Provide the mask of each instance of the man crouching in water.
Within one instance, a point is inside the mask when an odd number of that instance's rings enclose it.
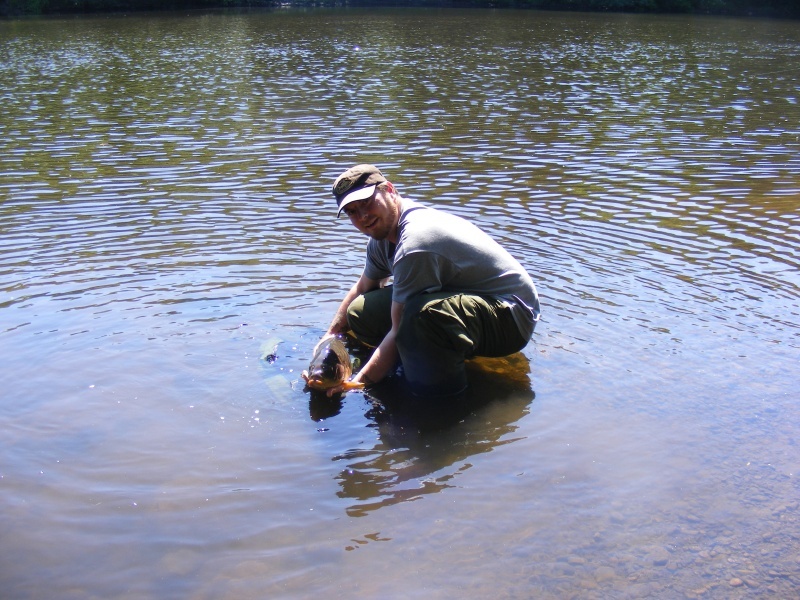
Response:
[[[347,170],[335,180],[332,190],[338,204],[338,215],[344,212],[358,231],[370,237],[367,245],[365,267],[359,279],[345,296],[328,329],[329,334],[352,333],[360,342],[376,348],[371,357],[349,382],[328,391],[328,395],[376,383],[395,370],[399,360],[413,392],[421,396],[445,396],[458,394],[468,386],[464,360],[477,356],[496,357],[510,355],[524,348],[530,339],[540,315],[538,295],[531,278],[517,260],[481,229],[464,219],[402,198],[392,183],[373,165],[361,164]],[[393,276],[393,285],[382,287],[382,281]]]

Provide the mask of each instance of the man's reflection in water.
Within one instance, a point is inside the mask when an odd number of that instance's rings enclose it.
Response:
[[[471,466],[467,460],[470,456],[490,451],[498,446],[516,441],[509,436],[516,428],[517,421],[526,414],[534,396],[529,375],[530,367],[527,357],[520,352],[507,357],[494,359],[482,358],[468,362],[470,386],[462,396],[444,401],[418,400],[394,380],[369,391],[372,406],[366,415],[379,433],[379,442],[371,449],[355,448],[333,457],[333,461],[345,461],[346,465],[337,477],[341,489],[337,494],[343,498],[352,498],[356,502],[346,510],[350,516],[363,516],[378,508],[416,499],[453,486],[453,478]],[[341,399],[335,400],[312,395],[310,406],[312,418],[317,421],[337,414],[341,408]],[[446,468],[459,463],[455,470]]]

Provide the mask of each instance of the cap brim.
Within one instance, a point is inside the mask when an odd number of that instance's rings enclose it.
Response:
[[[349,204],[356,201],[364,200],[373,195],[374,191],[378,184],[374,184],[353,191],[344,196],[339,206],[337,217],[341,215],[342,210]]]

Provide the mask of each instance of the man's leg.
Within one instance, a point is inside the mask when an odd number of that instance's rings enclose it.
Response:
[[[351,331],[358,340],[366,345],[374,347],[378,346],[385,336],[391,329],[391,314],[392,292],[391,285],[383,288],[377,289],[357,297],[350,305],[347,312],[348,324]]]
[[[519,333],[510,310],[502,300],[465,294],[436,293],[417,296],[406,303],[397,339],[399,352],[407,380],[417,392],[423,395],[441,395],[458,393],[466,387],[467,381],[464,360],[476,356],[505,356],[521,350],[527,343]]]

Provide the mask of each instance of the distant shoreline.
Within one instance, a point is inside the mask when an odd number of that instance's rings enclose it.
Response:
[[[527,9],[551,11],[674,15],[678,14],[800,19],[800,3],[793,0],[537,0],[387,0],[349,0],[345,1],[327,0],[296,0],[292,1],[270,0],[18,0],[0,0],[0,18],[116,13],[126,12],[164,12],[178,10],[306,8],[464,8]]]

